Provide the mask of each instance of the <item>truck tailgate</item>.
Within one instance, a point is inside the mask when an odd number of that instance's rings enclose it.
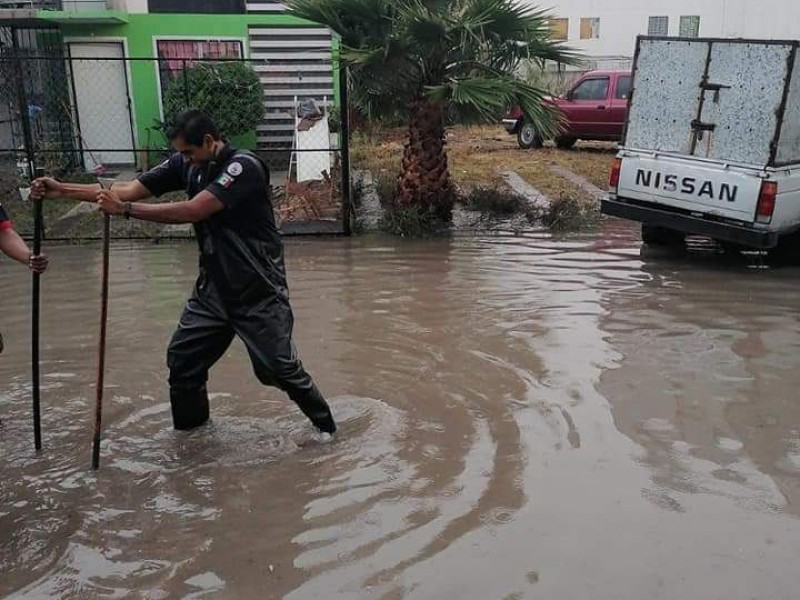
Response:
[[[756,171],[730,168],[717,164],[665,156],[633,155],[628,154],[623,156],[618,191],[618,197],[655,203],[689,211],[750,223],[754,222],[762,179]]]

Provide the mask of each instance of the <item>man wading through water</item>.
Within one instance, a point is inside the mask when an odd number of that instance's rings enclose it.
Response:
[[[135,181],[116,183],[111,190],[101,190],[99,185],[66,184],[45,177],[33,183],[33,197],[62,198],[98,203],[105,213],[149,221],[174,224],[193,223],[200,250],[200,274],[168,349],[170,398],[175,429],[189,430],[205,424],[209,418],[209,402],[206,387],[209,369],[222,357],[236,334],[246,344],[258,380],[284,390],[321,433],[332,434],[337,430],[329,406],[298,358],[292,339],[293,316],[289,301],[282,242],[276,226],[269,195],[269,170],[253,153],[237,150],[223,141],[210,117],[193,109],[178,116],[168,135],[176,152],[169,159]],[[190,199],[182,202],[159,204],[139,203],[148,197],[185,189]]]

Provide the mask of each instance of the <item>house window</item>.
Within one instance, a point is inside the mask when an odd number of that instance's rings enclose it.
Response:
[[[648,35],[657,36],[665,36],[669,35],[669,17],[665,16],[653,16],[649,18],[648,31]]]
[[[689,38],[695,38],[699,37],[700,21],[700,16],[680,16],[680,28],[679,33],[680,37]]]
[[[148,0],[148,12],[153,13],[181,13],[230,14],[240,14],[245,12],[245,4],[243,0],[194,0],[190,2],[186,0]]]
[[[569,19],[565,18],[555,18],[550,20],[551,39],[555,41],[564,41],[568,39],[569,27]]]
[[[197,62],[206,60],[211,61],[218,59],[234,59],[243,57],[243,46],[240,40],[221,40],[217,41],[201,40],[157,40],[156,45],[157,56],[159,60],[159,72],[162,97],[169,83],[179,77],[185,68],[190,68]]]
[[[608,94],[609,78],[597,78],[585,80],[572,90],[570,95],[570,99],[575,100],[605,100]]]
[[[584,40],[589,39],[598,39],[600,36],[600,18],[582,18],[581,23],[580,38]]]

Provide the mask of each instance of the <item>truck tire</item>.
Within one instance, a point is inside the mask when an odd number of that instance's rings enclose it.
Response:
[[[543,145],[543,140],[532,124],[528,122],[523,122],[517,133],[518,146],[523,149],[540,149]]]
[[[770,257],[781,263],[794,265],[800,262],[800,232],[794,232],[794,233],[783,235],[779,238],[778,245],[770,251]]]
[[[685,242],[685,234],[681,232],[661,227],[642,224],[642,240],[646,245],[653,246],[682,246]]]
[[[556,138],[556,147],[563,150],[569,150],[573,148],[577,142],[577,138],[568,136],[563,136]]]

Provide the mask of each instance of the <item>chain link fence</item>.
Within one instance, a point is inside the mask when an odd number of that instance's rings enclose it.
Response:
[[[69,181],[90,181],[99,176],[129,179],[161,162],[171,152],[165,131],[172,116],[190,107],[204,110],[213,117],[225,138],[237,147],[257,152],[270,167],[273,204],[282,230],[286,233],[349,233],[350,215],[349,135],[339,107],[347,103],[347,73],[335,73],[341,94],[320,97],[304,96],[270,85],[269,77],[280,77],[280,71],[259,69],[265,61],[223,58],[126,58],[110,55],[115,45],[64,45],[65,52],[49,54],[32,53],[13,39],[11,44],[0,44],[0,200],[12,213],[24,234],[27,230],[23,206],[31,176],[38,172]],[[61,217],[47,210],[46,234],[52,239],[67,231],[57,225]]]

